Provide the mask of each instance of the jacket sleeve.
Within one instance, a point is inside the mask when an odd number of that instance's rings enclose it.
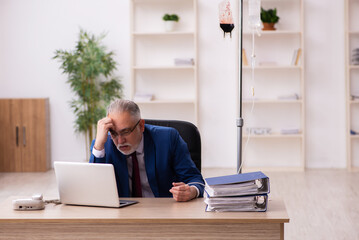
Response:
[[[172,150],[173,155],[172,157],[175,171],[176,175],[178,181],[183,182],[187,184],[196,186],[199,191],[199,197],[203,197],[204,187],[204,181],[202,176],[200,172],[195,165],[190,155],[187,145],[176,130],[171,132]]]
[[[93,140],[90,148],[91,153],[89,161],[89,163],[105,163],[106,161],[105,156],[101,158],[98,158],[93,155],[93,153],[92,153],[95,142],[95,140]]]

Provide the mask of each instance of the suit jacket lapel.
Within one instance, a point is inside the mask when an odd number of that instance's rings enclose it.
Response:
[[[156,151],[154,143],[152,138],[147,128],[145,128],[144,135],[144,155],[146,171],[148,180],[152,191],[155,197],[159,197],[159,191],[156,176]]]

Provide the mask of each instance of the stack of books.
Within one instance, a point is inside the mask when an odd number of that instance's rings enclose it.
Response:
[[[206,211],[216,211],[220,212],[231,211],[267,211],[268,197],[270,190],[269,178],[262,172],[258,171],[259,172],[254,172],[239,174],[208,178],[205,179],[206,182],[205,187],[205,203],[207,204]]]

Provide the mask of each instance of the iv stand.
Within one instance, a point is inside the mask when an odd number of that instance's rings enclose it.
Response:
[[[239,41],[240,39],[240,45],[238,40],[237,42],[236,50],[237,49],[238,49],[237,53],[239,55],[236,62],[236,66],[238,67],[237,75],[237,79],[239,80],[238,90],[239,110],[239,116],[237,120],[236,119],[237,133],[237,172],[238,174],[242,172],[242,166],[241,168],[242,162],[242,131],[244,123],[242,116],[242,56],[243,42],[242,44],[243,38],[243,0],[239,0],[240,6],[240,13],[238,9],[237,8],[237,12],[241,14],[238,17],[238,26],[240,26],[240,28],[238,32],[237,30],[238,39]],[[239,3],[236,7],[238,8]]]

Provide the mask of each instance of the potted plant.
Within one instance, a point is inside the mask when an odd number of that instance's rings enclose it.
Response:
[[[262,24],[263,22],[263,26],[262,30],[276,30],[274,27],[275,23],[277,23],[278,22],[280,18],[277,15],[277,10],[276,8],[272,9],[264,10],[266,9],[261,8],[261,15],[260,13]]]
[[[79,39],[74,50],[67,51],[63,50],[56,50],[53,59],[58,59],[61,64],[60,69],[69,76],[67,81],[70,85],[72,90],[75,94],[74,99],[69,103],[76,116],[75,123],[75,131],[85,134],[86,144],[86,156],[89,160],[89,145],[94,138],[97,122],[100,119],[106,116],[106,106],[115,98],[121,98],[123,87],[118,78],[112,76],[113,72],[116,68],[116,63],[113,57],[115,53],[106,51],[106,48],[100,43],[104,36],[97,37],[81,30],[79,35]]]
[[[173,31],[175,27],[175,23],[179,21],[179,19],[178,15],[174,14],[166,14],[161,18],[164,20],[165,24],[165,30],[168,31]]]

